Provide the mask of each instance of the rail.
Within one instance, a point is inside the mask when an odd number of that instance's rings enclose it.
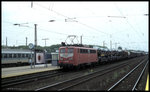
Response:
[[[51,77],[63,74],[63,72],[58,71],[54,70],[56,71],[52,71],[51,73],[48,72],[47,74],[47,72],[42,74],[36,73],[38,74],[32,74],[24,76],[18,77],[17,78],[17,79],[12,78],[8,79],[2,80],[2,88],[4,88],[15,85],[23,83],[28,83],[26,82],[34,81],[36,79],[37,80],[42,79],[47,77]]]
[[[110,87],[107,91],[109,91],[113,89],[118,85],[119,85],[120,81],[121,82],[126,78],[135,70],[143,63],[146,61],[142,60],[144,61],[140,63],[134,68],[124,76],[118,81]],[[133,86],[132,91],[136,89],[135,88],[137,84],[139,81],[139,80],[141,77],[149,61],[148,60],[146,64],[145,65],[145,66],[142,71],[135,84],[134,83],[134,88]]]
[[[109,72],[111,72],[120,68],[126,65],[129,65],[129,63],[127,64],[128,63],[124,63],[118,66],[108,67],[110,68],[100,70],[95,72],[90,73],[86,75],[82,75],[78,77],[77,77],[67,80],[59,82],[49,85],[36,89],[34,90],[36,91],[40,91],[51,90],[55,90],[60,91],[65,90],[72,87],[84,82],[85,82],[91,79],[95,78],[99,76],[101,76]]]

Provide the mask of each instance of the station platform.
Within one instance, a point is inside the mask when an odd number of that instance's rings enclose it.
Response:
[[[58,66],[52,66],[51,64],[47,64],[47,68],[45,65],[46,64],[42,64],[40,65],[36,65],[34,66],[36,67],[32,66],[32,69],[30,65],[28,66],[13,67],[11,68],[1,68],[1,78],[4,78],[18,76],[27,74],[31,74],[34,73],[47,71],[60,69],[60,67]]]

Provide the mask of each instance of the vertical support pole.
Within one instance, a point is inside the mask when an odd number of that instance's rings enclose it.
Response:
[[[32,68],[32,49],[31,52],[31,56],[29,60],[30,62],[31,70]]]
[[[110,33],[110,50],[112,50],[112,40],[111,42],[112,35]]]
[[[103,41],[103,48],[105,45],[105,41]]]
[[[33,24],[35,25],[35,48],[37,45],[37,24]]]
[[[34,24],[35,28],[35,41],[34,54],[34,67],[35,69],[36,57],[36,53],[37,41],[37,24]]]
[[[115,43],[115,48],[117,51],[117,43]]]
[[[6,48],[7,46],[7,36],[6,38]]]
[[[27,36],[26,38],[26,47],[27,45]]]
[[[45,67],[48,67],[46,58],[46,54],[47,52],[45,48],[44,53],[44,57],[45,63]]]
[[[33,1],[31,1],[31,9],[33,6]]]
[[[110,50],[112,50],[112,41],[110,39]]]
[[[46,38],[45,40],[45,48],[46,46]]]
[[[82,44],[82,34],[81,36],[81,46]]]

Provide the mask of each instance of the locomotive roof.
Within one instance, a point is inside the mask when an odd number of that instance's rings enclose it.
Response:
[[[85,47],[73,46],[63,46],[59,48],[77,48],[88,49],[92,49],[97,50],[94,48]]]

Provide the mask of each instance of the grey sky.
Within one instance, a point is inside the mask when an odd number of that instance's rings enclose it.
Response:
[[[45,42],[42,38],[50,38],[47,41],[47,46],[54,44],[59,44],[63,41],[65,41],[68,35],[77,35],[80,43],[80,36],[83,35],[83,44],[102,45],[104,40],[106,46],[110,49],[110,39],[112,42],[112,48],[115,48],[115,43],[120,43],[116,46],[122,46],[123,48],[148,51],[148,16],[144,16],[144,14],[149,14],[148,9],[148,2],[60,2],[33,2],[33,6],[31,9],[31,2],[2,2],[2,39],[1,44],[6,46],[6,36],[8,40],[8,45],[11,46],[25,45],[26,37],[28,37],[28,43],[34,43],[34,24],[37,24],[38,45],[45,46]],[[22,24],[22,26],[14,26],[15,23],[29,23],[27,24]],[[53,22],[47,22],[50,20],[56,20]],[[75,19],[70,21],[68,18]],[[68,22],[65,22],[65,19],[68,19]]]

